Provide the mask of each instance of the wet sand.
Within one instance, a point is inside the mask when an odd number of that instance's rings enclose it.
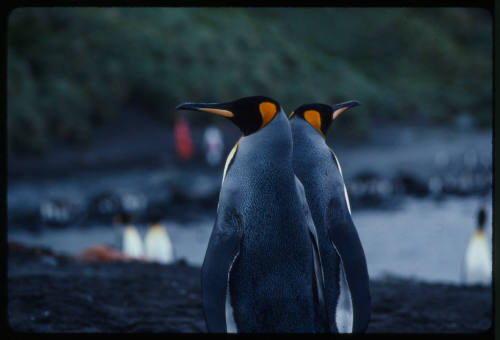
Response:
[[[201,304],[200,269],[181,262],[171,265],[135,262],[82,263],[71,257],[58,255],[47,249],[21,247],[10,244],[8,260],[8,322],[13,331],[28,332],[64,332],[89,333],[112,332],[152,333],[206,333],[206,328]],[[490,287],[435,284],[392,278],[371,281],[372,307],[372,317],[367,333],[480,333],[484,336],[492,337],[492,333],[482,333],[490,329],[492,314],[492,296]]]

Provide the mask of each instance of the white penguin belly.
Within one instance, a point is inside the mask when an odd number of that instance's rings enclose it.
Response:
[[[345,198],[348,210],[350,215],[352,215],[351,211],[350,202],[348,197],[347,190],[345,184],[344,185],[344,190]]]
[[[336,247],[332,241],[332,244],[336,251],[339,256],[340,261],[339,266],[339,296],[336,307],[336,313],[335,320],[337,328],[339,333],[352,333],[353,327],[353,310],[352,299],[349,286],[347,281],[343,263],[342,259]]]
[[[484,235],[474,235],[471,240],[465,254],[465,283],[470,284],[491,284],[492,265],[491,258],[492,254],[486,238]]]
[[[232,307],[229,287],[230,283],[230,275],[232,267],[235,261],[239,254],[240,253],[237,253],[234,258],[229,268],[227,277],[226,300],[225,306],[226,324],[226,329],[227,333],[236,333],[238,332],[236,324],[234,317],[234,312]]]
[[[132,226],[127,226],[124,231],[123,236],[122,247],[123,253],[124,253],[134,258],[140,258],[143,254],[143,245],[142,240],[136,228]]]
[[[156,226],[152,226],[148,232],[145,238],[145,249],[146,257],[152,260],[156,261],[160,263],[167,264],[173,262],[174,260],[173,248],[169,237],[164,227]]]

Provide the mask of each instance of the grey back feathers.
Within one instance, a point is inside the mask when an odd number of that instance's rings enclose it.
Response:
[[[298,188],[292,166],[292,138],[289,123],[281,109],[266,126],[257,132],[241,138],[228,165],[220,194],[216,223],[210,240],[202,270],[202,285],[205,315],[210,332],[314,332],[315,306],[313,302],[313,252]],[[221,297],[219,285],[223,286],[224,293]]]
[[[331,149],[327,145],[323,136],[305,120],[299,117],[293,117],[290,122],[292,128],[294,147],[294,159],[293,164],[295,173],[304,186],[307,199],[318,235],[325,279],[325,292],[327,308],[331,325],[331,331],[348,332],[365,332],[369,320],[371,307],[368,274],[364,252],[355,227],[352,221],[349,202],[339,163]]]
[[[202,267],[202,301],[207,327],[210,332],[296,332],[305,333],[337,331],[346,332],[366,328],[364,321],[359,321],[355,313],[360,301],[367,298],[360,293],[368,279],[352,270],[357,265],[367,268],[360,245],[353,241],[352,229],[356,233],[350,217],[350,209],[339,166],[329,149],[298,128],[298,137],[292,135],[291,124],[277,102],[267,97],[256,96],[225,103],[186,103],[179,105],[177,109],[203,111],[227,118],[240,128],[243,135],[229,154],[225,165],[216,218]],[[294,152],[294,144],[301,139],[302,151]],[[320,162],[318,166],[311,166],[311,160]],[[312,121],[317,122],[317,117],[307,115]],[[317,125],[318,137],[322,130]],[[312,182],[307,174],[313,174]]]

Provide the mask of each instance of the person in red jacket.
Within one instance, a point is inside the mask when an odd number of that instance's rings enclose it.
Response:
[[[192,158],[193,154],[193,146],[188,123],[184,117],[179,117],[176,121],[174,125],[174,136],[177,156],[181,161],[186,161]]]

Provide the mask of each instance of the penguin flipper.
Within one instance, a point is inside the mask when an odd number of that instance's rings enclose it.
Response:
[[[316,228],[308,205],[303,185],[296,175],[295,180],[299,198],[306,218],[308,229],[313,251],[313,266],[314,270],[313,285],[315,288],[315,298],[317,299],[318,307],[317,309],[319,326],[317,326],[317,332],[325,332],[330,329],[330,322],[328,318],[328,314],[326,309],[324,275],[323,266],[321,259],[319,244]]]
[[[221,209],[216,219],[215,224],[209,242],[202,268],[202,300],[207,327],[209,332],[216,333],[225,333],[234,329],[228,329],[231,322],[232,315],[227,315],[227,309],[232,307],[228,304],[229,295],[229,279],[231,268],[239,253],[241,241],[243,236],[241,223],[241,219],[234,209]]]
[[[326,216],[326,221],[328,228],[328,234],[331,242],[341,260],[339,277],[340,281],[345,281],[344,284],[340,283],[350,291],[345,293],[350,296],[353,316],[352,329],[352,333],[361,333],[366,331],[371,315],[371,298],[369,286],[369,278],[365,255],[358,233],[350,215],[345,218],[338,218],[338,212],[334,208],[334,198],[330,202]]]
[[[352,333],[361,333],[366,331],[371,315],[371,298],[369,288],[369,278],[364,251],[358,234],[355,226],[352,220],[350,204],[345,183],[344,184],[344,196],[349,215],[344,218],[339,218],[338,212],[335,212],[335,204],[333,198],[328,205],[327,218],[328,233],[333,246],[337,252],[341,260],[340,277],[344,277],[348,285],[352,301],[353,315]],[[335,167],[339,170],[343,183],[343,177],[341,168],[335,153],[329,147]]]

